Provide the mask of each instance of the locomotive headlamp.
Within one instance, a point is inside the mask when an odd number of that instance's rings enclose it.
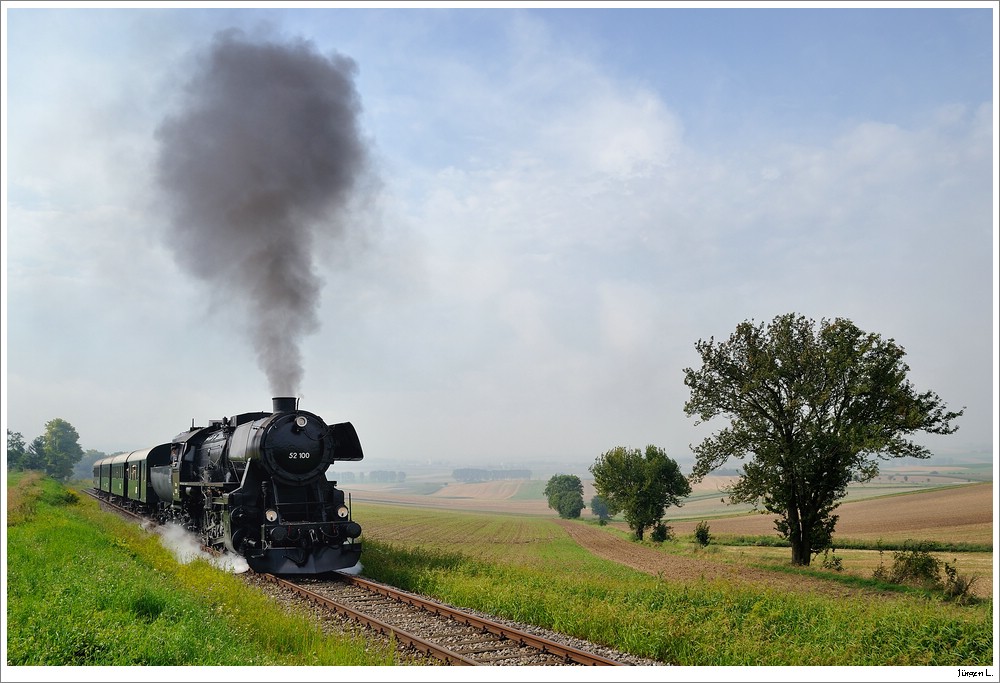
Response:
[[[307,418],[303,416],[298,416],[295,420],[295,425],[300,429],[304,429],[307,424]]]
[[[349,513],[349,509],[345,506],[340,506],[337,510],[337,515],[342,519],[347,519]]]
[[[265,519],[269,522],[274,522],[278,519],[278,515],[276,511],[272,509],[265,510]]]

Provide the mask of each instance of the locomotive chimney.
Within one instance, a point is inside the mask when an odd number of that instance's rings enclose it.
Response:
[[[272,397],[272,404],[273,412],[292,412],[297,410],[298,399],[295,397]]]

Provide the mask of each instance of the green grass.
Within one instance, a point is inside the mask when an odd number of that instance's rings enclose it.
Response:
[[[958,606],[927,593],[873,591],[869,599],[853,600],[740,586],[722,581],[681,582],[648,575],[597,557],[582,549],[550,518],[448,512],[356,503],[355,516],[365,527],[364,575],[452,603],[551,628],[672,664],[692,666],[960,666],[982,666],[993,662],[992,604]],[[155,536],[98,509],[95,502],[36,475],[12,475],[8,485],[8,664],[18,665],[392,665],[395,657],[352,640],[326,637],[303,614],[286,612],[238,579],[203,562],[179,565]],[[852,580],[852,585],[863,588],[873,582]]]
[[[528,520],[512,516],[422,510],[418,521],[413,520],[411,510],[369,504],[356,506],[356,518],[367,520],[365,575],[452,603],[547,627],[671,664],[691,666],[862,666],[987,665],[993,658],[992,607],[986,603],[960,607],[924,593],[890,595],[873,589],[870,599],[854,600],[741,586],[723,581],[674,582],[668,577],[654,577],[596,557],[579,547],[549,519]]]
[[[530,480],[521,483],[515,495],[511,496],[510,500],[545,500],[544,491],[548,481],[541,480]],[[585,501],[589,507],[590,501]]]
[[[785,539],[775,535],[764,536],[713,534],[710,542],[715,545],[734,546],[775,547],[790,547],[790,543]],[[890,541],[837,538],[834,543],[835,549],[840,550],[849,549],[883,551],[903,550],[913,545],[913,541]],[[961,542],[945,542],[929,540],[920,542],[922,547],[929,552],[993,552],[993,544]],[[685,542],[695,542],[695,534],[687,534],[677,538]]]
[[[287,612],[238,578],[199,560],[183,566],[160,543],[158,537],[98,509],[97,503],[34,474],[12,473],[8,482],[7,570],[7,664],[15,666],[100,665],[104,666],[169,665],[381,665],[395,663],[393,653],[370,651],[357,639],[328,637],[302,612]]]

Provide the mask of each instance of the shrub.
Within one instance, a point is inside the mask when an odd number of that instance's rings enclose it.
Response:
[[[661,543],[673,538],[671,527],[670,527],[662,522],[658,522],[654,527],[651,533],[651,539],[655,542]]]
[[[975,577],[970,577],[958,574],[956,568],[948,563],[944,563],[944,570],[946,577],[944,583],[943,590],[946,596],[950,599],[960,603],[964,603],[971,600],[970,590],[975,581]]]
[[[707,546],[710,543],[711,537],[709,530],[709,525],[703,520],[698,523],[695,529],[695,537],[699,544],[703,547]]]
[[[894,562],[891,568],[887,569],[881,560],[878,567],[873,571],[873,578],[895,584],[909,584],[933,590],[941,590],[948,599],[963,603],[971,601],[970,590],[976,578],[958,574],[957,569],[949,563],[942,563],[928,552],[923,544],[919,544],[893,553]],[[943,580],[940,575],[943,570],[944,576]]]
[[[831,549],[827,548],[823,554],[822,568],[839,572],[843,571],[842,558],[831,553]]]
[[[932,589],[940,587],[939,571],[941,563],[929,553],[920,543],[916,545],[893,553],[893,564],[890,569],[886,569],[881,561],[873,573],[873,578],[897,584],[910,584]]]

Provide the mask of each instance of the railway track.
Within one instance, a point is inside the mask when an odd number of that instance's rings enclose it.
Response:
[[[128,519],[133,519],[137,521],[150,521],[145,517],[135,512],[120,506],[97,494],[91,489],[78,489],[82,492],[97,500],[101,509],[111,511]]]
[[[272,584],[310,603],[318,609],[337,613],[419,652],[449,665],[534,666],[655,664],[655,662],[627,662],[538,635],[466,610],[462,610],[390,586],[347,574],[337,574],[331,578],[297,578],[293,580],[248,571],[250,578]],[[86,490],[84,492],[98,500],[102,508],[143,523],[150,521],[146,518]]]
[[[285,579],[271,575],[258,575],[326,609],[348,616],[383,635],[394,637],[397,641],[450,665],[529,666],[563,665],[623,665],[619,661],[538,635],[386,585],[351,575],[341,574],[332,579]]]

